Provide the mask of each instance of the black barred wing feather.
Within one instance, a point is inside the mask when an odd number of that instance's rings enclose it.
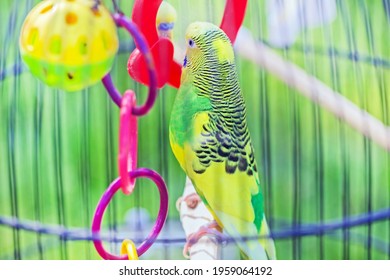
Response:
[[[208,114],[209,121],[203,124],[201,134],[194,137],[196,143],[193,143],[193,149],[199,162],[193,165],[194,172],[201,174],[214,162],[218,163],[223,162],[225,166],[226,173],[233,174],[236,172],[244,172],[251,176],[257,171],[252,144],[251,145],[250,138],[245,119],[245,108],[242,112],[236,107],[236,113],[229,116],[218,113],[210,112]]]

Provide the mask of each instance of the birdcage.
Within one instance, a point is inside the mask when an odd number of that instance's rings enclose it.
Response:
[[[163,204],[168,203],[167,218],[160,219],[161,232],[152,239],[141,259],[184,259],[182,253],[190,228],[213,220],[201,202],[192,208],[180,201],[193,189],[172,152],[169,140],[169,123],[179,81],[169,83],[169,74],[175,72],[183,62],[185,49],[185,30],[192,21],[207,21],[228,28],[241,26],[240,22],[222,20],[243,12],[243,22],[234,41],[235,63],[246,108],[248,125],[254,149],[261,188],[264,194],[264,208],[278,259],[390,259],[390,146],[389,123],[390,33],[390,1],[344,0],[307,0],[191,1],[167,0],[175,9],[173,33],[165,33],[173,24],[164,22],[162,35],[164,48],[152,49],[156,40],[144,33],[145,28],[136,24],[139,19],[156,29],[156,14],[141,14],[143,3],[156,13],[161,1],[28,0],[18,1],[4,0],[0,4],[0,155],[0,259],[101,259],[94,245],[103,240],[104,249],[118,255],[124,240],[132,240],[136,246],[144,245]],[[117,106],[115,92],[129,93],[128,102],[147,103],[151,74],[147,70],[149,64],[136,55],[150,52],[145,61],[153,60],[159,89],[154,104],[146,115],[138,118],[138,167],[148,168],[162,176],[170,199],[158,200],[164,185],[159,179],[160,189],[155,189],[153,181],[137,178],[132,194],[127,196],[118,192],[109,203],[98,235],[91,229],[100,200],[124,173],[118,170],[118,156],[121,152],[121,118],[127,111]],[[64,65],[64,47],[75,35],[57,16],[31,30],[25,41],[35,44],[39,37],[60,30],[52,41],[43,41],[39,60],[23,47],[21,32],[27,16],[38,4],[42,6],[38,19],[52,12],[53,5],[62,5],[65,10],[76,3],[86,5],[94,12],[87,17],[79,10],[75,17],[66,13],[66,25],[83,21],[89,32],[74,28],[85,39],[76,42],[80,56],[87,55],[87,61],[76,63],[77,58],[71,55]],[[234,239],[223,233],[217,236],[210,235],[196,258],[240,259]],[[98,44],[107,54],[104,61],[94,61],[86,46],[92,43],[95,37],[101,38]],[[159,70],[171,61],[175,63],[167,73]],[[237,2],[245,3],[243,11],[232,8]],[[129,57],[139,61],[136,67],[130,66]],[[115,28],[119,41],[108,31]],[[108,15],[106,23],[95,23]],[[219,252],[211,255],[206,252],[215,249]],[[51,54],[55,59],[44,61]],[[114,92],[110,97],[107,87]],[[141,172],[136,176],[149,175]]]

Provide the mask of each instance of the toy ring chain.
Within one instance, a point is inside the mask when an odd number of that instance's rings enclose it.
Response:
[[[117,260],[136,259],[149,249],[156,239],[164,224],[167,216],[168,208],[168,192],[163,178],[156,172],[152,170],[144,168],[136,169],[137,165],[138,127],[137,116],[143,115],[147,114],[152,107],[155,101],[157,93],[156,84],[156,73],[149,48],[143,36],[135,25],[121,13],[116,13],[113,17],[118,26],[126,28],[133,37],[136,42],[141,54],[143,55],[147,63],[148,72],[150,84],[149,89],[149,94],[146,102],[142,107],[137,107],[135,93],[131,90],[126,91],[123,97],[115,87],[109,73],[102,80],[102,81],[112,99],[120,108],[119,146],[118,165],[119,173],[120,177],[115,180],[108,188],[101,198],[96,208],[92,223],[92,231],[95,235],[100,233],[102,218],[107,207],[116,192],[120,189],[126,194],[131,194],[134,189],[135,179],[139,177],[144,177],[153,181],[156,185],[159,191],[160,199],[160,209],[155,224],[147,238],[136,248],[133,242],[129,240],[123,240],[121,251],[121,255],[117,256],[110,253],[105,250],[100,239],[94,240],[94,245],[100,256],[104,259]]]

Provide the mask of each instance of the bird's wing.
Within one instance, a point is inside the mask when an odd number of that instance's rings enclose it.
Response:
[[[263,208],[262,195],[259,188],[258,177],[254,163],[252,146],[250,140],[241,152],[230,134],[216,132],[210,124],[210,112],[197,113],[194,119],[193,132],[193,141],[184,145],[185,168],[197,191],[216,220],[232,237],[236,239],[241,249],[251,258],[262,259],[267,258],[263,247],[257,242],[244,242],[237,240],[244,236],[258,236],[263,218]]]

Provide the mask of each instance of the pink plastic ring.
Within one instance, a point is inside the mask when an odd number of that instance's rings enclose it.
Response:
[[[155,183],[158,188],[160,196],[160,207],[156,221],[149,235],[140,245],[137,249],[138,256],[140,256],[147,251],[156,239],[164,224],[167,216],[168,208],[168,192],[163,178],[156,172],[152,170],[144,168],[141,168],[128,173],[132,178],[145,177],[150,179]],[[95,211],[92,223],[92,234],[99,236],[101,228],[101,224],[104,213],[109,203],[114,195],[121,187],[120,178],[117,178],[108,188],[103,195],[100,200]],[[94,245],[97,251],[102,258],[108,260],[127,260],[128,256],[124,255],[119,256],[110,254],[104,248],[101,240],[95,240]]]
[[[121,186],[123,193],[127,195],[131,194],[134,188],[135,182],[134,178],[129,177],[129,171],[135,170],[137,166],[137,158],[138,136],[138,124],[137,117],[132,114],[132,109],[136,104],[136,99],[135,94],[132,90],[127,90],[124,95],[122,99],[120,113],[119,136],[119,146],[118,163],[119,175],[121,179]]]

